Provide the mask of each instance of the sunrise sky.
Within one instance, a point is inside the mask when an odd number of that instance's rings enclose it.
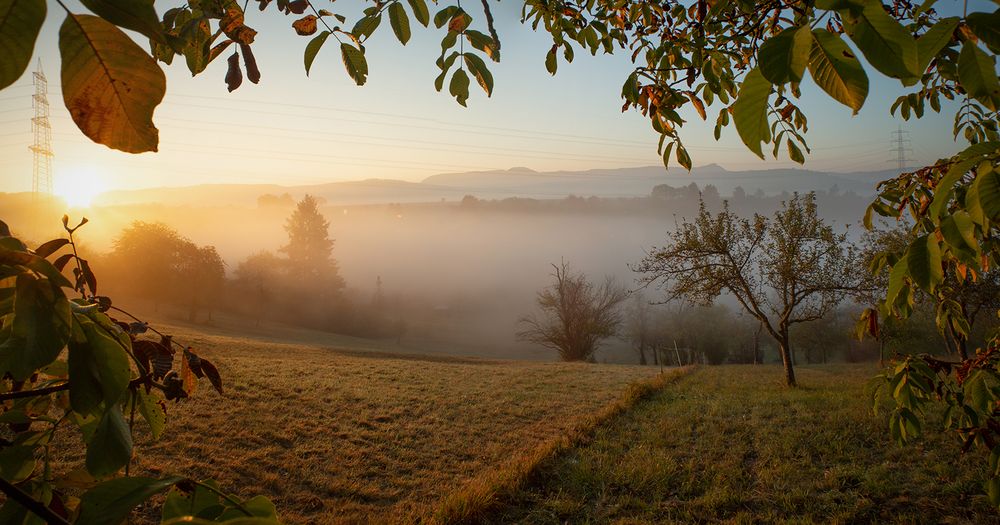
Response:
[[[164,68],[168,77],[167,96],[153,119],[160,130],[160,152],[133,156],[91,143],[76,129],[63,105],[59,85],[59,60],[56,37],[64,15],[53,3],[36,49],[49,80],[52,113],[55,185],[58,192],[86,180],[103,189],[226,183],[274,183],[290,185],[374,178],[417,180],[439,173],[527,166],[538,171],[657,165],[660,161],[655,149],[657,137],[640,114],[620,112],[622,82],[631,68],[626,54],[592,57],[579,50],[573,64],[560,63],[558,75],[550,77],[542,64],[550,42],[547,35],[519,25],[519,3],[503,1],[494,8],[502,44],[502,63],[489,65],[497,82],[490,100],[474,85],[468,108],[461,108],[449,95],[433,89],[441,31],[412,24],[415,35],[406,47],[398,44],[386,20],[366,47],[370,71],[367,86],[357,88],[345,73],[335,40],[330,39],[306,78],[301,58],[309,37],[298,37],[289,25],[296,17],[284,17],[271,6],[264,14],[251,6],[246,23],[259,31],[254,48],[263,78],[258,86],[246,81],[235,93],[227,93],[223,80],[227,62],[221,57],[199,76],[192,79],[181,59]],[[951,135],[953,108],[906,124],[889,117],[888,107],[901,91],[898,85],[873,77],[872,85],[864,110],[855,117],[807,81],[803,89],[813,155],[808,156],[805,168],[844,172],[890,168],[889,134],[900,122],[910,134],[916,163],[929,163],[956,148]],[[30,124],[33,64],[21,80],[0,93],[0,192],[30,191],[31,184]],[[731,127],[717,143],[712,136],[712,125],[721,105],[715,103],[705,124],[691,111],[682,134],[697,166],[714,162],[730,169],[762,169],[793,166],[788,160],[762,162],[746,150]],[[470,9],[475,25],[484,22],[480,9]],[[81,5],[70,2],[71,10],[83,12]]]

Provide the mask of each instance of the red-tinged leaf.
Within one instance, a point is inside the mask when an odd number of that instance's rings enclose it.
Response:
[[[234,52],[228,59],[228,70],[225,79],[228,91],[231,92],[240,87],[242,83],[243,76],[239,61],[239,56],[238,52]]]
[[[59,238],[61,239],[54,239],[43,244],[34,250],[38,256],[45,258],[59,250],[61,248],[69,243],[68,239]]]
[[[307,15],[293,22],[292,25],[298,35],[303,36],[308,36],[314,34],[317,29],[317,17],[314,15]]]
[[[197,379],[189,364],[189,360],[186,358],[181,358],[181,372],[180,377],[182,384],[183,391],[189,396],[193,395],[197,388]]]
[[[201,361],[201,367],[205,375],[209,380],[213,386],[220,394],[224,394],[222,379],[215,365],[206,359],[202,358]]]
[[[256,62],[255,57],[250,46],[246,44],[240,43],[240,48],[243,58],[248,80],[255,84],[259,83],[261,77],[259,69]]]

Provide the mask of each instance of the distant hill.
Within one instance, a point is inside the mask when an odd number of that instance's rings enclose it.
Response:
[[[850,191],[863,195],[873,194],[875,182],[894,176],[894,170],[850,173],[830,173],[799,169],[786,169],[731,171],[714,164],[694,168],[691,174],[680,170],[666,171],[661,166],[573,171],[539,172],[523,167],[500,170],[440,174],[429,177],[418,183],[391,179],[377,179],[292,186],[253,184],[221,184],[184,187],[113,191],[100,196],[95,203],[103,205],[119,205],[153,203],[171,206],[254,206],[262,195],[289,195],[295,200],[308,193],[321,198],[331,204],[370,204],[396,202],[432,202],[442,200],[458,200],[467,194],[484,199],[500,199],[510,197],[561,198],[569,195],[611,197],[646,196],[655,185],[666,184],[677,187],[695,183],[702,187],[709,184],[715,185],[722,195],[730,195],[736,187],[742,187],[748,194],[760,190],[767,194],[776,194],[785,191],[825,191],[835,187],[842,191]]]

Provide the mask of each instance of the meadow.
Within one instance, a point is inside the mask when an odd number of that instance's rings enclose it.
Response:
[[[655,394],[649,400],[605,423],[584,443],[541,464],[533,480],[482,520],[495,523],[928,523],[1000,523],[996,508],[991,508],[981,490],[984,477],[980,454],[974,451],[963,457],[957,439],[934,430],[934,414],[922,440],[902,448],[887,437],[885,411],[875,415],[865,389],[878,368],[870,364],[799,367],[800,389],[783,387],[780,367],[745,365],[702,367]]]
[[[177,338],[217,364],[226,383],[224,396],[218,395],[204,380],[193,398],[168,407],[168,435],[153,443],[140,422],[136,439],[140,452],[132,468],[133,475],[160,475],[171,473],[218,480],[223,487],[243,495],[265,494],[275,502],[285,523],[411,522],[428,518],[450,493],[478,480],[489,480],[509,464],[533,457],[618,398],[630,383],[648,381],[659,373],[653,367],[497,361],[381,353],[375,351],[268,342],[169,327]],[[152,521],[156,514],[147,508],[143,519]],[[76,464],[81,458],[66,457],[64,465]]]
[[[225,330],[171,326],[168,330],[218,364],[227,385],[222,397],[203,382],[193,399],[169,405],[168,435],[154,443],[139,424],[133,475],[179,474],[216,480],[238,495],[269,495],[286,524],[395,523],[1000,523],[982,493],[983,472],[975,454],[963,457],[954,438],[930,428],[913,446],[899,447],[887,436],[885,413],[873,413],[866,391],[877,368],[874,364],[802,366],[799,370],[800,389],[784,388],[780,366],[732,365],[660,370],[652,366],[519,362],[385,352],[375,342],[360,348],[334,336],[309,343],[307,331],[281,334],[299,340],[294,344],[226,335]],[[156,523],[157,500],[139,511],[138,523]],[[64,457],[63,469],[78,463],[81,457]]]

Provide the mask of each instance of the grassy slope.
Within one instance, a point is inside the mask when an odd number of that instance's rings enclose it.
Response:
[[[136,435],[140,451],[132,473],[140,474],[180,473],[194,477],[218,479],[224,487],[245,495],[262,494],[272,498],[287,523],[339,523],[412,521],[433,511],[445,496],[488,471],[530,454],[619,397],[627,384],[655,376],[654,368],[576,364],[499,362],[442,357],[430,358],[323,349],[309,346],[271,343],[175,330],[176,335],[218,364],[227,385],[227,396],[219,396],[203,380],[194,399],[168,407],[168,435],[154,444],[143,431]],[[79,462],[81,458],[64,458],[64,469]]]
[[[568,523],[733,522],[853,523],[857,522],[998,523],[997,514],[980,495],[980,471],[975,465],[976,456],[961,459],[953,437],[931,432],[917,445],[903,449],[890,442],[884,432],[885,418],[873,416],[863,389],[876,370],[870,366],[802,367],[799,380],[804,387],[794,390],[783,388],[778,367],[731,366],[702,368],[666,388],[646,402],[602,426],[587,444],[545,462],[532,483],[492,517],[495,522]]]

